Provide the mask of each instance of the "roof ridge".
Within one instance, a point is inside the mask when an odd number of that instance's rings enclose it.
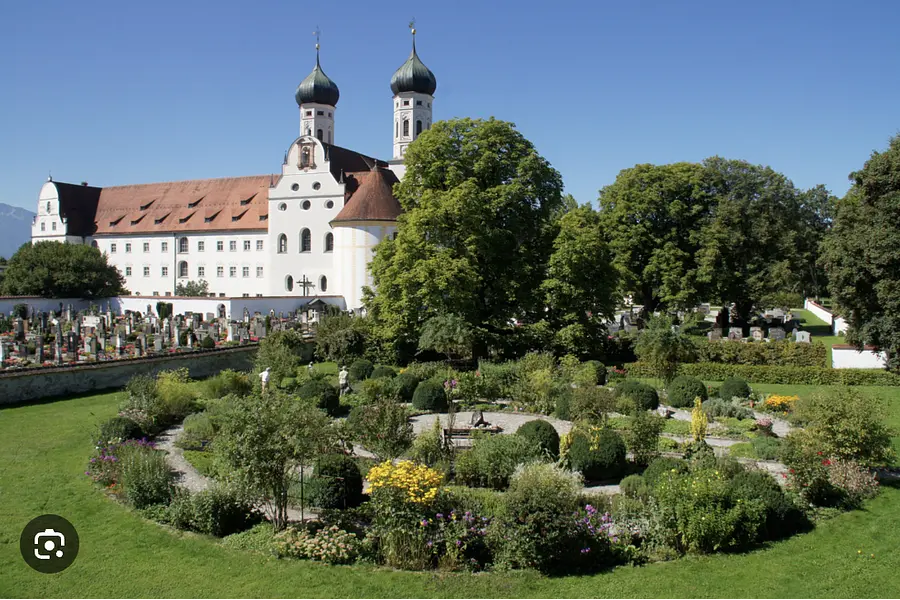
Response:
[[[252,175],[224,177],[203,178],[180,180],[175,180],[119,185],[111,186],[83,186],[80,184],[76,184],[54,181],[54,183],[61,183],[78,187],[89,187],[97,189],[116,189],[173,184],[180,184],[198,182],[223,181],[230,180],[241,180],[269,178],[276,174],[261,174],[259,175]],[[279,178],[282,175],[277,174]]]

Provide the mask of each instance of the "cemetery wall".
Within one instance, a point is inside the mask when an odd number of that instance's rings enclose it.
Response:
[[[862,351],[858,351],[855,347],[848,345],[834,345],[832,348],[832,367],[836,369],[845,369],[849,368],[866,369],[882,369],[886,368],[886,356],[884,352],[876,352],[873,347],[868,346]]]
[[[0,313],[7,315],[11,313],[16,305],[21,304],[25,304],[29,306],[29,313],[32,306],[35,311],[46,312],[55,311],[60,313],[60,303],[64,308],[71,304],[75,310],[87,310],[92,302],[100,306],[101,302],[81,299],[47,299],[39,297],[0,297]]]
[[[832,326],[833,334],[836,335],[843,335],[847,333],[849,326],[848,322],[842,317],[836,316],[834,319]]]
[[[816,316],[830,325],[833,325],[833,314],[822,306],[807,297],[804,303],[804,308]]]
[[[253,346],[196,352],[188,354],[180,353],[176,355],[105,362],[88,365],[54,368],[42,368],[31,371],[0,374],[0,406],[31,402],[43,399],[124,387],[128,380],[135,375],[142,374],[153,375],[163,370],[187,368],[192,378],[202,378],[214,375],[225,369],[247,370],[251,368],[258,348]]]

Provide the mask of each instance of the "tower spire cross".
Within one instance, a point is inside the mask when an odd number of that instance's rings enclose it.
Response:
[[[316,29],[313,31],[313,35],[317,36],[316,37],[316,49],[319,50],[320,46],[320,41],[321,31],[318,25],[317,25]]]

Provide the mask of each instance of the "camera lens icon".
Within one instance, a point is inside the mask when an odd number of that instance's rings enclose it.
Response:
[[[42,532],[36,534],[34,540],[34,551],[35,557],[41,560],[49,560],[52,558],[62,558],[65,552],[61,549],[65,546],[65,535],[49,527]],[[42,550],[46,552],[42,554]]]
[[[48,514],[35,518],[26,525],[20,537],[20,551],[25,562],[37,571],[44,573],[57,573],[69,567],[74,561],[77,556],[79,548],[79,540],[77,532],[70,522],[57,515]]]

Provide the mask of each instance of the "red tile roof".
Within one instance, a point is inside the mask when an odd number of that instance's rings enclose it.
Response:
[[[340,212],[330,223],[335,223],[351,221],[395,221],[402,211],[399,203],[394,197],[392,191],[393,185],[399,181],[393,172],[387,169],[376,166],[372,171],[352,173],[345,178],[346,186],[345,205]]]

